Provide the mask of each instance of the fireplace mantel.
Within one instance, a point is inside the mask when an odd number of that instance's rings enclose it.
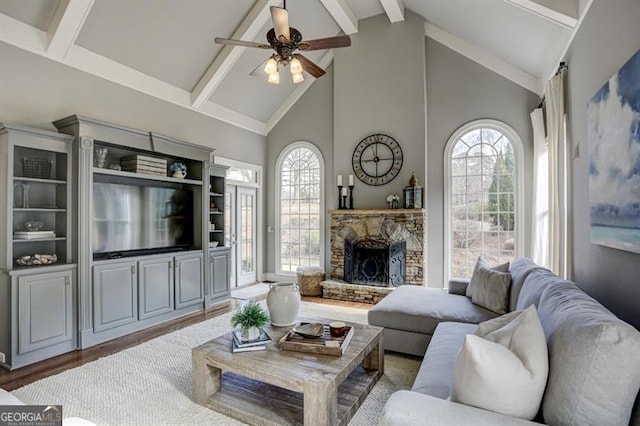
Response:
[[[414,214],[423,216],[425,213],[425,209],[336,209],[334,210],[329,210],[330,215],[340,214],[345,215],[370,215],[374,214],[379,215],[399,215]]]

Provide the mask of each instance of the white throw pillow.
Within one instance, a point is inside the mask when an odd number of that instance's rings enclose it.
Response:
[[[499,272],[509,272],[509,268],[510,264],[509,262],[492,267],[484,258],[478,257],[469,283],[467,286],[465,295],[470,298],[473,296],[473,290],[477,284],[478,276],[477,276],[479,268],[482,267],[489,268]]]
[[[451,398],[454,401],[511,416],[531,420],[538,413],[545,388],[548,372],[548,355],[545,334],[533,304],[528,309],[503,316],[480,324],[476,335],[467,335],[456,360]]]

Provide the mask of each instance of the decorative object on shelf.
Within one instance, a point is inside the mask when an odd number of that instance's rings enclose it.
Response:
[[[43,228],[44,224],[44,222],[40,221],[30,220],[25,222],[24,221],[23,227],[28,231],[39,231]]]
[[[403,153],[401,148],[397,141],[388,135],[380,134],[373,134],[366,137],[360,141],[353,152],[352,161],[352,166],[355,174],[363,183],[374,186],[382,185],[390,182],[397,176],[402,166],[403,160]]]
[[[184,163],[178,162],[174,162],[170,167],[171,173],[172,171],[172,176],[178,178],[185,178],[187,174],[187,167]]]
[[[403,189],[404,199],[404,208],[408,209],[419,208],[423,208],[423,187],[419,183],[415,175],[415,172],[412,172],[411,177],[409,181],[409,185]]]
[[[389,209],[397,209],[399,206],[399,196],[396,194],[391,194],[387,196],[386,201],[388,205]]]
[[[270,285],[270,289],[267,295],[267,305],[273,326],[281,327],[294,325],[299,312],[301,298],[298,285],[295,283],[274,283]]]
[[[260,329],[269,323],[270,318],[263,308],[254,301],[250,300],[236,311],[231,318],[231,323],[232,327],[240,327],[241,331],[242,340],[254,340],[260,337]]]
[[[15,260],[16,264],[20,266],[29,266],[46,265],[55,264],[57,261],[57,257],[55,254],[51,255],[47,254],[36,254],[29,256],[30,255],[21,256]]]
[[[123,171],[158,176],[167,176],[167,160],[145,155],[133,155],[121,158],[120,163]]]
[[[209,247],[212,248],[214,248],[218,246],[219,244],[219,242],[217,241],[212,241],[209,243]]]
[[[30,208],[29,201],[29,192],[31,184],[27,183],[23,183],[21,184],[22,188],[22,208]]]
[[[210,230],[212,231],[216,229],[215,223],[211,223],[210,221],[209,226]]]
[[[108,153],[108,149],[109,148],[96,146],[94,149],[94,166],[100,168],[104,168],[106,163],[106,158]]]
[[[40,230],[38,231],[15,231],[13,234],[13,238],[16,240],[32,240],[53,238],[57,237],[53,230]]]
[[[122,170],[122,167],[118,164],[111,164],[109,167],[109,169],[118,171]]]
[[[50,179],[53,162],[47,159],[25,157],[22,164],[23,168],[23,173],[24,177],[30,178],[43,179]]]

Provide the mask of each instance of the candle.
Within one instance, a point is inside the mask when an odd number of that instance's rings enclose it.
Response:
[[[349,174],[348,178],[349,182],[349,186],[354,186],[354,176],[351,174]]]
[[[337,186],[343,186],[342,180],[342,176],[343,175],[339,174],[337,176]]]
[[[342,196],[347,196],[347,188],[342,188]]]

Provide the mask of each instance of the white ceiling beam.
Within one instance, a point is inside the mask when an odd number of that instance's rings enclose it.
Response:
[[[190,110],[228,123],[255,133],[266,136],[265,123],[215,104],[208,102],[206,110],[202,111],[191,106],[191,93],[100,55],[74,44],[69,49],[65,57],[54,55],[47,51],[47,33],[0,13],[0,41],[68,66],[134,90]]]
[[[346,0],[321,0],[321,2],[346,35],[354,34],[358,32],[358,19],[348,4]]]
[[[404,21],[404,17],[405,7],[403,0],[380,0],[381,4],[387,15],[391,23],[399,22],[400,21]]]
[[[522,9],[526,11],[563,27],[572,30],[576,27],[578,20],[576,16],[572,16],[556,8],[552,8],[553,2],[546,2],[546,5],[534,0],[503,0],[506,2]],[[572,1],[576,1],[575,9],[578,10],[577,0],[570,0]]]
[[[95,0],[62,0],[59,4],[47,32],[47,38],[48,42],[47,51],[49,54],[61,57],[65,57],[70,48],[75,42]]]
[[[542,94],[542,84],[538,78],[528,73],[481,48],[445,31],[431,23],[425,22],[424,27],[426,36],[442,44],[506,78],[527,89],[537,94]]]
[[[312,85],[316,79],[309,76],[307,76],[303,82],[299,84],[283,103],[272,115],[267,121],[265,128],[267,135],[273,128],[296,103],[302,96]],[[334,56],[333,50],[328,50],[317,63],[321,67],[325,69],[333,62]]]
[[[191,95],[191,103],[194,108],[199,108],[205,103],[246,49],[245,47],[225,45],[195,87]],[[249,41],[254,39],[258,35],[258,31],[270,20],[270,6],[278,6],[281,0],[259,0],[243,20],[231,38],[236,39]]]

